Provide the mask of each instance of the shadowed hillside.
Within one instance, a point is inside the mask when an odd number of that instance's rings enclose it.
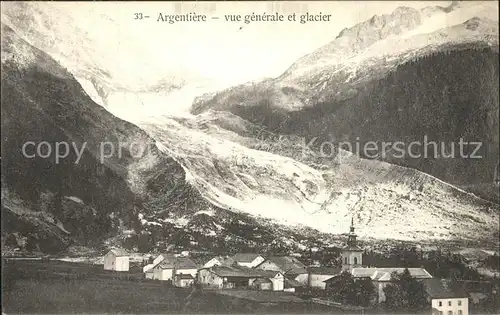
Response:
[[[407,154],[402,158],[390,158],[395,152],[388,152],[387,160],[402,165],[413,167],[458,185],[493,183],[495,167],[498,162],[499,101],[498,96],[498,52],[488,48],[441,52],[420,58],[399,66],[386,77],[355,88],[353,98],[337,103],[325,102],[304,110],[290,113],[282,128],[283,132],[297,134],[308,137],[318,136],[320,140],[327,141],[333,139],[356,143],[358,138],[362,147],[367,141],[374,141],[378,143],[402,141],[408,146],[413,140],[423,144],[425,137],[439,144],[437,151],[431,144],[428,148],[428,157],[424,157],[424,145],[411,147],[414,157],[421,154],[422,158],[413,158]],[[459,156],[459,144],[461,138],[466,142],[482,142],[481,148],[473,155],[483,158],[463,158]],[[464,146],[465,156],[470,156],[476,149],[476,145]],[[442,154],[448,155],[456,158],[444,158]],[[441,150],[441,142],[445,146],[445,150]],[[363,152],[359,152],[362,157],[366,157]]]
[[[496,167],[498,163],[498,113],[498,49],[479,43],[475,45],[453,46],[446,50],[426,54],[399,65],[382,77],[331,86],[332,90],[346,91],[342,99],[320,100],[296,110],[288,110],[275,104],[277,84],[266,81],[254,86],[241,87],[228,91],[223,102],[214,108],[225,107],[230,112],[261,126],[274,133],[305,137],[308,143],[315,138],[313,146],[319,147],[324,141],[335,144],[346,141],[354,148],[357,143],[361,149],[367,141],[375,141],[381,149],[382,142],[391,143],[403,141],[405,153],[410,142],[416,141],[422,144],[411,148],[414,157],[397,155],[388,149],[384,157],[379,149],[377,158],[401,165],[415,168],[449,182],[478,192],[474,185],[493,185]],[[475,159],[460,157],[459,139],[468,142],[482,142],[481,146],[475,155],[482,157]],[[280,88],[285,95],[291,95],[292,99],[302,99],[301,92],[292,88]],[[438,141],[437,149],[431,144],[424,158],[424,136],[428,142]],[[498,195],[487,194],[496,191],[490,188],[480,195],[495,201]],[[477,145],[464,146],[464,156],[468,156],[474,152]],[[195,111],[208,105],[210,101],[196,104]],[[352,150],[362,157],[367,157],[362,150]],[[443,151],[446,156],[453,154],[457,158],[443,158]],[[246,96],[251,106],[243,100]],[[279,103],[287,102],[285,97]]]
[[[86,245],[102,244],[103,238],[120,234],[121,229],[138,221],[137,212],[144,209],[143,202],[153,200],[167,191],[171,191],[169,211],[185,208],[178,200],[186,200],[191,195],[193,209],[208,204],[196,196],[198,192],[182,184],[186,178],[182,167],[170,158],[158,152],[152,140],[141,130],[132,124],[116,118],[91,100],[71,74],[44,53],[20,39],[9,27],[2,25],[2,215],[6,217],[4,233],[24,232],[30,241],[35,242],[29,247],[45,251],[58,250],[75,242]],[[50,144],[51,152],[45,146],[41,152],[44,156],[26,157],[21,149],[29,140],[37,144],[44,141]],[[69,143],[69,154],[57,161],[55,149],[57,143]],[[132,142],[138,147],[148,148],[142,156],[130,151]],[[36,154],[36,148],[29,146],[26,150],[28,155]],[[101,143],[107,143],[107,150],[101,151]],[[67,149],[61,145],[61,155]],[[110,155],[111,145],[115,151]]]
[[[168,154],[158,150],[155,142],[142,130],[133,124],[117,118],[92,101],[72,75],[46,54],[22,40],[8,27],[2,25],[2,238],[7,247],[36,252],[58,252],[71,245],[98,247],[102,245],[117,245],[140,250],[164,249],[170,244],[179,249],[214,250],[227,249],[228,244],[243,250],[258,246],[263,250],[275,245],[280,247],[289,239],[279,240],[282,235],[300,240],[310,233],[318,235],[313,229],[292,232],[283,227],[250,216],[244,213],[236,213],[219,208],[201,195],[197,188],[188,182],[183,167]],[[21,149],[29,140],[37,144],[46,141],[53,150],[46,157],[26,157]],[[69,143],[69,155],[56,162],[55,149],[57,143]],[[37,151],[29,146],[26,151],[30,156]],[[100,143],[107,143],[107,150],[101,152]],[[146,149],[143,154],[137,154],[137,147]],[[109,146],[115,149],[114,154],[110,154]],[[45,156],[47,147],[40,152]],[[209,215],[202,214],[209,209]]]

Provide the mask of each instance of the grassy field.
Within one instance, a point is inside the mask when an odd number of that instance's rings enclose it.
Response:
[[[46,262],[40,261],[12,261],[3,263],[2,292],[2,307],[5,314],[20,313],[42,313],[59,314],[82,313],[126,313],[143,314],[208,313],[228,314],[243,313],[333,313],[330,308],[306,302],[302,303],[279,302],[267,303],[253,301],[235,296],[223,295],[216,291],[206,290],[193,292],[189,289],[172,287],[163,282],[142,279],[142,273],[117,273],[104,271],[101,266],[96,266],[55,261]]]
[[[217,291],[219,294],[224,295],[230,296],[253,301],[260,302],[269,302],[300,303],[307,303],[307,301],[300,298],[292,293],[276,291],[278,292],[261,291],[245,290],[229,289]]]

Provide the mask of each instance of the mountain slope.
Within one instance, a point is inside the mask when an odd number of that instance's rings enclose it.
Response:
[[[92,101],[72,75],[44,52],[32,46],[19,37],[11,28],[2,24],[2,218],[2,244],[10,248],[18,247],[31,251],[58,252],[72,245],[82,245],[95,248],[103,245],[124,246],[134,250],[163,250],[171,245],[179,249],[191,249],[220,251],[232,243],[235,249],[259,246],[263,249],[286,246],[304,246],[298,241],[306,241],[309,234],[316,236],[311,244],[318,245],[320,233],[311,229],[290,230],[289,228],[217,207],[203,197],[196,186],[191,185],[184,166],[156,147],[163,147],[134,124],[119,119]],[[55,150],[58,142],[62,153],[66,153],[63,143],[68,143],[70,154],[57,160]],[[35,157],[36,145],[45,142],[43,149]],[[26,151],[26,157],[22,150],[24,143],[33,142]],[[48,145],[53,149],[45,156]]]
[[[303,225],[315,228],[322,232],[338,234],[344,233],[351,217],[355,216],[359,233],[363,238],[411,240],[440,240],[479,239],[492,241],[497,232],[495,205],[467,193],[422,172],[378,161],[365,160],[341,150],[333,157],[323,157],[316,149],[305,146],[300,138],[274,135],[262,131],[259,127],[228,113],[210,111],[199,115],[194,119],[184,119],[164,117],[155,121],[137,123],[163,146],[159,149],[170,154],[185,167],[189,175],[189,182],[197,188],[207,200],[220,207],[255,215],[288,225]]]
[[[63,232],[55,238],[61,243],[54,249],[59,249],[78,239],[91,245],[101,244],[102,238],[119,234],[122,227],[133,226],[137,220],[138,210],[144,210],[143,203],[162,195],[155,187],[176,192],[170,200],[173,204],[169,210],[174,213],[180,206],[175,204],[175,200],[190,196],[193,201],[190,206],[204,208],[206,204],[196,191],[184,185],[185,173],[180,165],[157,150],[153,141],[148,135],[132,124],[117,118],[92,101],[71,74],[62,68],[45,53],[33,47],[18,37],[9,27],[2,25],[2,210],[27,224],[37,215],[48,226],[58,224]],[[47,142],[52,150],[46,157],[32,156],[36,151],[30,147],[25,152],[31,156],[25,156],[22,150],[27,141],[32,141],[33,148],[41,142]],[[43,246],[46,239],[40,237],[40,231],[27,229],[37,246]],[[56,144],[60,142],[61,154],[66,153],[64,143],[68,143],[69,151],[66,157],[56,160]],[[142,155],[137,154],[137,148],[148,148]],[[15,224],[8,227],[15,230],[20,227]],[[181,197],[180,189],[185,191]],[[39,151],[45,156],[46,151]]]
[[[498,203],[498,193],[493,184],[498,163],[498,25],[488,18],[471,18],[464,22],[428,33],[410,33],[425,25],[426,19],[413,9],[400,9],[389,15],[367,21],[344,31],[330,44],[297,61],[288,71],[278,78],[232,88],[210,96],[201,97],[193,106],[192,112],[196,114],[208,109],[228,111],[276,133],[303,137],[307,140],[316,139],[316,144],[345,142],[361,148],[370,141],[376,141],[379,149],[385,143],[403,142],[406,153],[412,142],[438,141],[448,155],[451,146],[458,146],[460,139],[466,142],[482,142],[479,159],[462,158],[442,159],[439,147],[436,156],[412,158],[408,153],[402,158],[394,158],[394,152],[377,151],[379,159],[415,168],[472,191]],[[451,10],[440,15],[441,20],[455,12]],[[468,156],[474,148],[470,145],[466,150]],[[401,18],[407,31],[401,30]],[[357,151],[361,157],[368,157],[365,153]],[[423,153],[421,148],[414,155]],[[385,29],[394,24],[394,29]]]
[[[301,86],[320,83],[315,76],[307,77],[311,81],[298,82],[276,95],[265,94],[268,105],[251,107],[252,95],[237,95],[236,91],[255,88],[264,91],[265,84],[274,84],[274,79],[253,87],[239,87],[226,93],[241,97],[242,107],[231,107],[233,101],[221,102],[224,109],[228,106],[239,116],[227,112],[205,111],[197,116],[180,118],[156,115],[149,117],[139,115],[127,117],[131,123],[118,119],[93,102],[69,73],[77,70],[64,71],[45,54],[12,35],[4,40],[15,42],[4,61],[7,98],[2,98],[3,127],[10,131],[2,144],[2,155],[11,158],[2,166],[9,170],[4,182],[3,212],[16,213],[12,203],[29,201],[34,206],[22,205],[30,217],[23,220],[31,224],[35,212],[48,213],[62,224],[44,219],[48,227],[56,226],[64,243],[81,242],[90,234],[85,229],[75,231],[74,221],[88,220],[89,225],[96,228],[95,238],[105,238],[111,244],[121,243],[141,251],[170,247],[218,250],[232,248],[268,250],[272,247],[300,250],[321,244],[331,244],[333,238],[329,233],[344,233],[354,214],[358,231],[363,239],[392,239],[423,242],[449,240],[489,243],[498,239],[495,205],[419,171],[378,161],[364,160],[336,147],[330,156],[322,156],[315,146],[305,147],[303,134],[284,135],[287,127],[311,133],[306,137],[314,137],[319,122],[324,122],[312,114],[306,116],[304,107],[316,108],[314,101],[305,107],[300,94],[309,92]],[[26,159],[19,154],[4,153],[16,151],[27,139],[59,141],[89,142],[84,158],[86,163],[74,165],[75,156],[71,155],[62,167],[46,159]],[[122,157],[112,156],[100,165],[99,144],[103,141],[125,144]],[[140,158],[133,158],[129,144],[134,141],[151,148]],[[297,103],[295,117],[278,105],[286,103],[280,97],[285,94]],[[268,131],[275,121],[279,121],[281,136]],[[324,79],[327,85],[345,79],[333,76]],[[34,193],[29,193],[18,183],[31,183]],[[325,88],[324,99],[335,93],[331,88]],[[20,123],[15,120],[18,110],[25,118]],[[103,217],[104,224],[93,218],[94,213]],[[199,108],[210,108],[214,103],[209,101]],[[87,214],[82,218],[74,215],[77,210]],[[354,82],[365,77],[362,71],[359,78],[352,76]],[[383,67],[380,71],[382,80],[387,72]],[[379,67],[378,59],[373,61],[372,67]],[[394,69],[398,63],[393,61],[389,65]],[[300,114],[309,121],[300,121]],[[30,137],[41,132],[37,139]]]

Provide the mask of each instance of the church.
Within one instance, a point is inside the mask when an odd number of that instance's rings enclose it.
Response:
[[[357,244],[357,235],[355,234],[355,230],[353,218],[352,217],[351,222],[350,231],[348,235],[347,245],[343,248],[341,253],[342,263],[342,270],[352,271],[354,268],[362,266],[362,259],[363,251]]]
[[[392,272],[403,273],[406,267],[376,268],[378,267],[363,267],[363,250],[357,245],[357,236],[355,233],[354,221],[352,218],[346,246],[341,250],[342,267],[342,271],[350,272],[354,278],[363,279],[370,278],[375,286],[377,293],[377,302],[380,303],[385,301],[384,287],[390,283]],[[424,268],[408,268],[411,276],[417,279],[429,279],[433,276],[427,272]],[[332,281],[339,275],[336,275],[324,281],[328,287],[328,282]]]

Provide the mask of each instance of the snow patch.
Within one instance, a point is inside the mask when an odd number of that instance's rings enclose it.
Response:
[[[66,196],[63,198],[65,198],[80,204],[84,204],[84,202],[79,198],[75,196]]]
[[[173,224],[177,227],[184,227],[188,224],[190,220],[189,219],[185,217],[180,217],[182,218],[166,218],[162,220],[163,222]]]
[[[205,214],[212,217],[215,215],[214,211],[208,210],[203,210],[196,212],[194,215],[194,216],[202,214]]]

